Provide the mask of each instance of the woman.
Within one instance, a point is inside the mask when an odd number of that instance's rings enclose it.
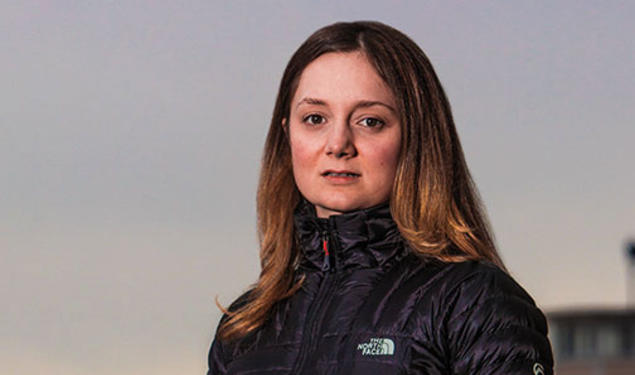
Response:
[[[544,316],[524,290],[508,276],[497,253],[474,186],[468,172],[447,99],[429,61],[415,43],[399,31],[377,22],[336,23],[316,31],[293,55],[283,75],[265,147],[257,199],[262,270],[258,282],[225,311],[209,353],[209,374],[552,374],[553,361]]]

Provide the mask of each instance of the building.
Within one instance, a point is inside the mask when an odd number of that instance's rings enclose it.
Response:
[[[550,330],[550,337],[553,347],[556,365],[556,374],[561,375],[635,375],[635,308],[625,308],[623,309],[576,309],[553,312],[547,314]]]
[[[606,308],[568,309],[547,313],[550,335],[555,361],[555,372],[560,375],[635,375],[635,239],[626,243],[625,250],[627,273],[627,295],[626,306],[621,308]]]

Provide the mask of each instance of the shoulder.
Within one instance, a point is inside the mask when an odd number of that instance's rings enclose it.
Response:
[[[514,325],[520,325],[527,326],[545,335],[547,334],[547,324],[544,316],[533,299],[522,286],[515,281],[509,274],[490,262],[473,262],[453,263],[447,272],[445,301],[448,323],[460,323],[468,320],[472,324],[492,330]]]
[[[412,258],[405,260],[407,264],[404,269],[405,278],[413,280],[418,286],[418,293],[423,303],[431,298],[443,303],[449,307],[461,308],[455,304],[466,305],[495,298],[517,298],[530,305],[535,306],[534,300],[508,273],[489,261],[446,262],[434,259],[422,259],[413,255]]]
[[[225,307],[225,311],[222,316],[219,322],[217,327],[215,336],[218,337],[218,330],[230,317],[228,313],[236,312],[248,304],[251,300],[253,296],[253,288],[251,288],[244,292],[238,297],[227,307]]]
[[[412,305],[415,325],[413,329],[417,340],[425,341],[429,352],[433,348],[451,372],[459,374],[532,374],[535,368],[541,368],[546,375],[553,373],[553,361],[550,342],[547,337],[547,323],[545,317],[532,298],[507,272],[488,261],[445,262],[426,259],[419,261],[410,258],[406,267],[408,275],[404,285],[413,285],[412,294],[416,299]]]
[[[469,262],[452,263],[447,266],[443,282],[446,284],[446,294],[452,304],[469,305],[476,303],[482,303],[499,299],[513,299],[531,306],[535,306],[535,302],[522,286],[515,281],[508,273],[492,263],[485,261],[467,261]],[[463,306],[454,306],[459,309]]]
[[[233,354],[233,350],[234,342],[225,342],[219,338],[219,329],[229,318],[228,314],[224,313],[219,322],[208,355],[208,374],[224,374],[226,371],[226,365]],[[228,306],[227,311],[231,312],[236,311],[247,304],[250,300],[252,292],[252,288],[241,295]]]
[[[413,255],[412,258],[406,259],[406,264],[403,269],[404,277],[414,281],[418,286],[418,294],[423,300],[433,298],[437,301],[441,300],[452,307],[456,304],[468,304],[499,297],[511,297],[520,299],[530,305],[535,305],[534,300],[508,273],[489,261],[446,262],[430,258],[424,259]]]
[[[396,272],[399,278],[398,295],[403,295],[410,300],[414,316],[424,320],[429,316],[447,322],[455,322],[469,320],[477,324],[481,318],[485,322],[497,317],[503,319],[508,316],[514,319],[530,325],[541,332],[547,333],[546,319],[526,290],[505,271],[488,261],[445,262],[435,259],[423,259],[413,256],[405,260]]]
[[[435,308],[432,313],[451,327],[464,324],[481,329],[491,330],[509,325],[523,325],[528,326],[545,335],[547,334],[547,325],[545,317],[525,289],[505,271],[488,261],[469,261],[452,263],[448,262],[432,261],[427,265],[419,268],[415,277],[420,280],[425,280],[420,275],[427,275],[426,282],[419,284],[419,300],[417,304],[421,313],[431,313],[426,306],[434,304]],[[448,332],[448,336],[451,340],[454,334],[467,332],[460,330]]]
[[[550,373],[553,362],[550,344],[547,338],[547,323],[543,314],[529,294],[506,272],[489,262],[465,262],[448,265],[445,273],[444,284],[443,318],[445,330],[445,341],[453,361],[453,368],[460,373],[517,373],[515,369],[527,369],[536,364],[544,367],[546,374]]]
[[[224,312],[222,316],[217,325],[215,335],[215,341],[218,341],[219,331],[220,327],[230,318],[230,314],[239,310],[248,304],[252,300],[253,289],[248,289],[250,290],[245,291],[230,304],[227,306],[218,305]]]

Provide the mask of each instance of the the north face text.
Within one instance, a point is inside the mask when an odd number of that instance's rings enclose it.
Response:
[[[394,343],[391,339],[385,338],[370,338],[369,342],[363,343],[358,344],[357,350],[361,350],[363,355],[394,355]]]

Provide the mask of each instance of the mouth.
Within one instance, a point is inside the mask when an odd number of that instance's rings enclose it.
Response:
[[[337,177],[352,178],[359,177],[362,175],[361,174],[346,170],[328,170],[322,173],[323,178],[324,177]]]

